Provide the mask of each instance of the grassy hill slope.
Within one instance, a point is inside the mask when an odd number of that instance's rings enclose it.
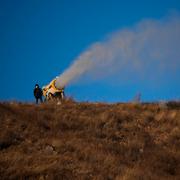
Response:
[[[170,104],[166,106],[155,104],[120,104],[86,103],[66,102],[61,105],[53,103],[38,105],[15,103],[0,103],[0,171],[1,179],[77,179],[96,179],[101,180],[121,179],[125,180],[134,179],[180,179],[180,109],[178,104]]]

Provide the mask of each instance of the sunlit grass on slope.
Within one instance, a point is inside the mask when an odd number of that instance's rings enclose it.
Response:
[[[0,173],[2,179],[78,179],[178,179],[180,175],[180,117],[179,103],[169,103],[165,108],[157,104],[151,104],[119,103],[115,104],[95,103],[78,103],[70,100],[59,105],[53,102],[40,105],[17,103],[0,103],[0,110]]]

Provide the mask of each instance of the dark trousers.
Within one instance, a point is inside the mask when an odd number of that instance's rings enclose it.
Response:
[[[38,104],[38,100],[40,100],[41,104],[43,102],[42,97],[38,97],[40,98],[36,98],[36,104]]]

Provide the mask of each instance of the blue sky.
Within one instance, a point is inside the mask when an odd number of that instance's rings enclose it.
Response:
[[[108,34],[125,27],[130,27],[142,20],[150,18],[159,19],[165,16],[171,11],[180,12],[180,1],[178,0],[112,0],[47,0],[0,0],[0,79],[1,83],[0,96],[0,100],[9,100],[32,101],[34,97],[32,93],[35,83],[39,83],[42,87],[55,77],[64,71],[80,53],[84,51],[88,46],[97,41],[101,40]],[[129,83],[123,82],[120,84],[107,84],[103,81],[95,82],[91,81],[84,83],[74,83],[66,88],[66,94],[80,101],[104,101],[109,102],[130,101],[136,93],[141,92],[143,101],[151,101],[167,99],[173,99],[180,98],[180,86],[178,82],[179,78],[177,74],[169,79],[169,83],[163,83],[161,87],[153,88],[149,87],[147,83]]]

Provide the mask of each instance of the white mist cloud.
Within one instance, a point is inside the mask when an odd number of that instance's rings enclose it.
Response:
[[[96,79],[105,77],[113,75],[121,75],[124,71],[136,73],[140,76],[148,76],[151,71],[151,76],[159,73],[169,71],[180,71],[180,16],[176,14],[172,16],[167,17],[160,20],[144,20],[138,23],[133,27],[120,30],[115,32],[108,36],[105,40],[101,42],[97,42],[91,45],[86,51],[81,53],[78,58],[75,59],[70,67],[63,72],[58,78],[56,82],[56,86],[59,87],[65,86],[72,82],[76,81],[81,78],[85,74],[91,77]]]

